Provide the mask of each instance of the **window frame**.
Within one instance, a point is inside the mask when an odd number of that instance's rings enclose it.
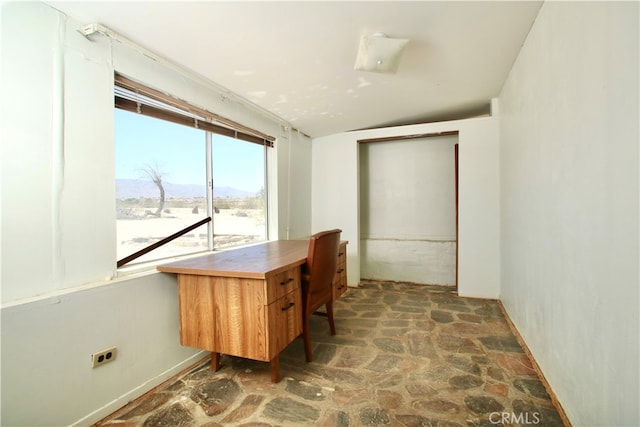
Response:
[[[114,108],[197,129],[205,132],[206,180],[206,190],[207,218],[198,222],[163,239],[117,261],[117,270],[155,263],[167,258],[160,258],[128,264],[138,258],[165,244],[198,226],[208,224],[208,249],[177,255],[169,258],[179,258],[196,256],[200,254],[217,250],[214,243],[214,201],[213,192],[214,188],[212,164],[213,134],[220,135],[235,139],[260,145],[264,147],[263,158],[264,166],[265,240],[269,240],[269,219],[268,148],[274,148],[275,137],[260,132],[188,103],[172,96],[139,83],[116,72],[114,76]]]

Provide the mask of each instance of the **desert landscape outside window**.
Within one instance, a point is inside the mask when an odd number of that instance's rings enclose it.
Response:
[[[173,234],[209,217],[210,221],[132,261],[128,265],[267,240],[266,169],[266,146],[117,108],[115,114],[116,200],[117,259],[121,260]]]

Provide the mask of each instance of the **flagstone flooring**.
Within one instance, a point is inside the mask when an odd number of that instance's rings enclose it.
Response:
[[[302,339],[295,340],[280,356],[281,381],[276,384],[270,382],[269,364],[227,356],[221,358],[222,368],[214,373],[205,362],[172,383],[99,423],[103,427],[272,426],[448,426],[563,426],[563,422],[532,365],[506,321],[496,301],[460,298],[446,288],[389,282],[366,281],[358,288],[351,288],[335,303],[336,335],[330,336],[327,320],[319,316],[312,319],[313,363],[305,363]]]

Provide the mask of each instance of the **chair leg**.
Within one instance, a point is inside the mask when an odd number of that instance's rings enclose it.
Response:
[[[328,317],[331,334],[331,335],[335,335],[336,333],[334,320],[333,311],[333,301],[330,301],[326,303],[327,318]]]
[[[303,318],[303,334],[304,346],[306,361],[308,363],[312,361],[312,352],[310,338],[309,315],[305,315]]]

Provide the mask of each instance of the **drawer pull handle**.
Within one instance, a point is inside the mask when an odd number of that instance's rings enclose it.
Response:
[[[281,308],[282,311],[286,311],[292,308],[295,304],[294,302],[290,302],[287,306]]]
[[[290,278],[284,281],[280,282],[280,285],[284,286],[293,281],[294,281],[294,278]]]
[[[344,252],[339,252],[338,257],[339,255],[339,257],[344,255]]]
[[[338,274],[344,272],[344,269],[339,269],[337,272]]]

